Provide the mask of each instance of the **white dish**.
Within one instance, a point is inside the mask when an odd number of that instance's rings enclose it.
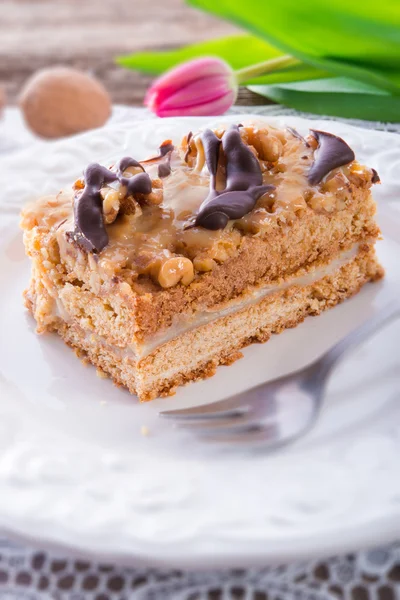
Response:
[[[74,355],[55,335],[35,336],[33,322],[22,306],[21,294],[29,279],[29,262],[24,256],[17,217],[23,202],[42,194],[54,192],[74,180],[88,162],[130,154],[138,158],[150,154],[159,139],[177,136],[207,123],[206,119],[175,119],[118,125],[55,143],[38,142],[34,148],[2,160],[0,259],[0,528],[3,532],[86,555],[128,563],[195,568],[287,562],[296,559],[343,552],[400,538],[400,390],[398,341],[400,334],[400,323],[393,324],[342,364],[330,386],[323,413],[313,432],[293,446],[272,455],[203,446],[157,419],[158,410],[215,400],[306,364],[400,293],[400,217],[390,205],[400,200],[400,135],[358,129],[338,122],[311,121],[292,117],[267,119],[279,125],[288,124],[305,133],[309,126],[333,131],[346,138],[360,159],[377,169],[384,184],[375,190],[385,240],[379,243],[379,254],[388,274],[382,282],[366,286],[357,297],[263,344],[246,348],[244,358],[228,368],[220,368],[214,378],[180,389],[176,396],[140,406],[128,393],[96,377],[94,368],[84,368]],[[150,429],[148,438],[141,434],[142,425]]]

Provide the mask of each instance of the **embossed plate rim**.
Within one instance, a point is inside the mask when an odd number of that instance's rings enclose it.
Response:
[[[18,413],[17,388],[10,395],[14,402],[0,402],[0,417],[15,419],[16,437],[7,443],[8,432],[0,429],[0,530],[38,545],[126,564],[147,564],[185,568],[240,566],[282,562],[345,551],[394,539],[400,536],[400,502],[394,500],[387,515],[383,514],[383,504],[371,504],[367,512],[356,499],[354,505],[346,506],[347,498],[324,496],[324,490],[313,490],[316,497],[314,507],[309,496],[302,497],[313,510],[312,517],[303,511],[297,522],[290,522],[290,500],[297,501],[300,497],[295,480],[282,480],[280,484],[286,486],[285,509],[273,516],[282,518],[281,525],[253,517],[260,507],[248,497],[243,508],[242,497],[230,497],[234,508],[227,506],[226,522],[221,521],[223,505],[213,498],[215,491],[223,498],[224,491],[219,482],[236,465],[240,467],[247,463],[245,458],[193,451],[192,462],[179,464],[165,457],[165,479],[158,488],[155,479],[162,480],[162,471],[142,472],[135,458],[101,445],[96,438],[97,450],[101,452],[101,464],[88,439],[65,440],[58,430],[49,430],[50,420],[40,421],[39,416],[51,413],[39,403],[28,407],[24,400],[24,415]],[[76,161],[70,155],[81,153],[85,161],[123,153],[126,125],[114,126],[52,144],[40,142],[30,149],[0,160],[5,173],[18,174],[17,160],[24,162],[24,173],[31,185],[23,187],[22,182],[7,181],[0,200],[5,240],[10,233],[8,223],[14,228],[19,206],[42,184],[44,175],[48,175],[47,190],[62,184],[76,173]],[[322,444],[318,460],[310,460],[308,444],[318,444],[318,430],[314,437],[296,446],[296,454],[284,452],[271,459],[258,455],[251,455],[252,472],[247,482],[256,486],[259,474],[280,476],[291,471],[286,456],[308,456],[307,468],[301,476],[313,481],[326,465],[331,467],[330,477],[339,487],[344,485],[338,457],[329,463],[329,450],[335,448],[344,453],[350,465],[362,464],[361,452],[371,452],[371,442],[364,447],[362,435],[350,449],[332,434],[327,445]],[[400,135],[364,130],[340,123],[306,120],[294,117],[269,118],[265,121],[291,124],[302,130],[308,126],[328,129],[343,135],[356,136],[364,154],[370,154],[370,164],[383,173],[390,172],[390,157],[400,155]],[[376,472],[376,489],[371,489],[372,497],[379,491],[400,498],[400,489],[395,488],[389,473],[379,467],[379,459],[392,470],[392,448],[400,450],[400,426],[390,440],[381,435],[372,436],[375,446],[369,458]],[[195,119],[167,120],[129,123],[129,140],[136,136],[151,139],[157,129],[166,132],[178,126],[192,127],[209,120]],[[203,512],[196,502],[196,497],[186,496],[189,485],[204,483],[203,471],[209,460],[215,470],[208,489],[201,487],[197,493],[210,503]],[[381,211],[387,233],[398,252],[399,245],[392,240],[400,231],[398,215],[386,208]],[[40,343],[41,350],[60,353],[69,369],[70,353],[52,341]],[[394,172],[384,185],[390,201],[399,195],[400,188]],[[282,488],[277,491],[265,485],[259,493],[274,496],[278,510]],[[125,410],[125,396],[120,410],[151,416],[146,410],[130,404]],[[90,382],[94,389],[105,389],[111,395],[124,393],[111,390],[107,382]],[[37,345],[27,320],[25,343]],[[364,491],[369,479],[359,472],[358,492]],[[94,408],[86,405],[76,410],[83,420]],[[7,306],[13,319],[13,303],[19,307],[20,298],[13,295]],[[149,451],[148,440],[135,440],[138,450]],[[204,389],[212,391],[221,379],[216,378],[204,384]],[[175,475],[174,484],[166,495],[167,473]],[[323,512],[329,504],[331,524],[324,523]],[[313,320],[306,325],[308,337],[319,322]],[[244,120],[242,115],[217,119],[221,121]],[[229,369],[232,379],[243,361]],[[136,486],[132,473],[139,474],[142,487]],[[194,396],[202,384],[186,388]],[[127,507],[131,493],[136,502],[133,509]],[[379,147],[379,156],[370,151],[369,144]],[[65,409],[66,405],[55,403],[51,410]],[[168,513],[173,522],[170,530],[168,520],[163,520]],[[361,432],[367,441],[370,434],[367,429]],[[349,510],[355,521],[354,525],[349,524]],[[145,491],[149,500],[139,503]],[[220,520],[213,522],[213,508]],[[0,261],[5,258],[0,242]],[[319,319],[328,321],[332,318],[322,315]],[[241,484],[246,480],[240,469]],[[340,306],[334,314],[344,313]],[[257,350],[263,354],[267,345]],[[18,263],[15,277],[20,276]],[[195,467],[192,474],[187,465]],[[169,437],[167,445],[175,441]],[[290,536],[284,532],[289,526]]]

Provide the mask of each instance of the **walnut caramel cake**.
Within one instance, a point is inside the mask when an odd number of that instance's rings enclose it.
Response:
[[[374,219],[376,207],[369,188],[380,180],[375,170],[358,164],[351,148],[339,136],[313,129],[306,139],[291,127],[281,131],[266,124],[250,124],[204,130],[186,135],[178,147],[166,140],[156,156],[140,161],[127,156],[109,167],[91,163],[69,191],[40,199],[23,210],[22,221],[26,251],[32,260],[32,276],[24,301],[37,322],[37,332],[55,331],[81,356],[144,401],[172,393],[181,384],[212,375],[218,365],[229,364],[241,356],[240,349],[254,341],[266,342],[272,334],[297,325],[308,315],[316,315],[358,292],[366,282],[382,278],[383,272],[375,257],[374,243],[381,233]]]

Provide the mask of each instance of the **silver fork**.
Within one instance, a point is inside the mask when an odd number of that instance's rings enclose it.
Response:
[[[295,441],[309,431],[316,421],[320,411],[327,381],[333,369],[344,354],[358,346],[388,322],[396,317],[400,316],[400,304],[394,303],[389,305],[361,326],[349,334],[312,364],[291,374],[258,386],[242,393],[214,403],[182,409],[161,412],[160,416],[172,420],[180,427],[189,428],[204,439],[216,442],[235,443],[243,445],[258,445],[271,450]]]

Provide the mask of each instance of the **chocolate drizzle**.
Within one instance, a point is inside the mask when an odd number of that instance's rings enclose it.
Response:
[[[170,175],[171,173],[171,167],[169,159],[168,161],[159,164],[157,169],[158,177],[162,179]]]
[[[140,168],[143,172],[144,170],[143,166],[140,163],[134,159],[130,157],[123,157],[119,162],[117,168],[118,174],[121,175],[124,171],[130,167],[135,167]]]
[[[117,169],[117,178],[121,184],[126,187],[128,196],[135,194],[150,194],[152,190],[152,184],[150,176],[145,171],[142,165],[134,159],[130,157],[125,157],[118,162]],[[129,178],[122,175],[131,166],[140,168],[142,172],[134,175]]]
[[[318,143],[315,160],[308,174],[308,182],[312,185],[316,185],[321,182],[326,175],[334,169],[347,164],[351,162],[355,159],[355,155],[353,151],[343,139],[330,133],[316,130],[309,130]]]
[[[140,162],[145,164],[147,163],[151,163],[159,160],[174,150],[174,146],[171,141],[172,140],[165,140],[159,147],[158,154],[142,161]]]
[[[226,157],[227,163],[226,171],[227,175],[227,183],[226,190],[247,190],[253,187],[262,185],[263,181],[259,161],[247,145],[243,141],[237,127],[234,126],[223,134],[222,142],[222,146]]]
[[[223,134],[221,141],[211,130],[207,130],[202,134],[202,139],[206,162],[210,175],[210,191],[208,197],[201,205],[194,224],[212,230],[223,229],[230,219],[239,219],[252,210],[260,197],[264,194],[275,189],[273,185],[263,185],[262,173],[257,159],[241,138],[238,126],[233,126]],[[218,159],[221,143],[226,159],[226,185],[224,190],[220,192],[216,190],[216,177],[218,166]]]
[[[163,178],[169,176],[171,172],[171,167],[170,163],[172,151],[174,150],[174,146],[170,140],[165,140],[159,147],[158,154],[140,162],[145,163],[151,163],[156,162],[166,157],[165,162],[158,164],[158,177]]]
[[[100,189],[104,184],[113,182],[117,180],[117,174],[112,172],[107,168],[96,163],[92,163],[85,169],[84,176],[85,186],[83,192],[74,198],[74,211],[75,231],[67,233],[67,238],[71,241],[78,243],[86,252],[99,251],[105,247],[108,243],[108,236],[103,219],[102,200],[100,193]]]
[[[265,185],[242,190],[225,191],[218,194],[208,201],[207,205],[203,206],[200,210],[195,222],[195,226],[199,226],[212,230],[223,229],[230,219],[239,219],[252,210],[260,197],[267,192],[271,191],[276,188],[271,185]]]
[[[160,157],[163,157],[167,155],[168,153],[173,151],[174,150],[174,146],[171,141],[172,140],[167,140],[163,142],[159,148],[159,153]]]
[[[85,186],[83,192],[74,197],[74,216],[75,228],[73,232],[67,232],[67,238],[81,246],[86,252],[100,252],[108,243],[108,234],[104,223],[102,201],[100,190],[106,184],[112,183],[118,180],[127,190],[127,195],[140,194],[150,194],[152,190],[152,183],[149,176],[137,161],[129,157],[125,157],[119,162],[116,173],[99,164],[95,163],[88,166],[84,173]],[[130,166],[140,167],[143,172],[137,174],[130,178],[124,177],[123,172]]]
[[[158,165],[157,173],[159,178],[164,178],[170,175],[171,173],[171,162],[172,152],[174,147],[172,145],[172,149],[165,153],[165,160]]]
[[[127,187],[127,196],[138,194],[142,194],[146,195],[151,193],[152,189],[152,184],[150,176],[145,172],[134,175],[132,178],[119,177],[120,184]]]
[[[372,173],[372,176],[371,181],[373,184],[380,183],[381,181],[378,172],[376,171],[377,170],[373,168],[371,169]]]

